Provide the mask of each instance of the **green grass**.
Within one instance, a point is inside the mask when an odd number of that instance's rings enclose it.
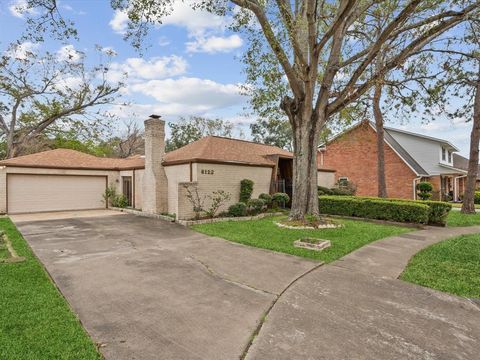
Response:
[[[411,231],[411,228],[377,224],[368,222],[349,220],[335,220],[342,223],[345,227],[334,229],[310,230],[297,230],[280,228],[273,223],[285,217],[268,217],[259,220],[247,221],[234,221],[195,225],[191,228],[197,231],[211,236],[215,236],[243,244],[327,262],[333,261],[373,241],[387,237]],[[331,247],[319,252],[294,247],[292,242],[305,237],[310,237],[331,240]]]
[[[476,225],[480,225],[480,213],[478,210],[476,214],[466,215],[468,214],[463,214],[459,211],[450,211],[450,212],[447,219],[447,226],[453,227],[472,226]]]
[[[69,308],[65,300],[58,291],[24,240],[11,221],[7,218],[1,218],[0,223],[0,229],[5,231],[17,252],[19,256],[24,256],[26,261],[19,263],[0,263],[0,359],[40,360],[45,359],[102,359],[101,355],[97,351],[96,347],[85,331],[76,317]]]
[[[480,234],[475,234],[458,237],[441,242],[424,249],[415,255],[410,261],[407,267],[401,276],[402,281],[403,280],[449,293],[472,298],[480,298]]]

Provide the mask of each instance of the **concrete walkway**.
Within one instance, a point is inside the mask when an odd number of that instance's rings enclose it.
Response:
[[[274,305],[260,331],[247,353],[246,359],[446,359],[477,359],[480,348],[480,308],[472,301],[401,281],[397,279],[413,255],[423,248],[448,238],[464,234],[480,233],[480,226],[464,228],[432,228],[378,241],[363,247],[335,262],[315,270],[300,279],[287,290]]]

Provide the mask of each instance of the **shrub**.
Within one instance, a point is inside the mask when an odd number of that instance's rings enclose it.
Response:
[[[346,216],[359,217],[373,219],[393,221],[424,224],[428,223],[430,209],[428,205],[412,201],[390,200],[375,198],[352,197],[342,196],[319,196],[319,213],[324,214]]]
[[[345,196],[353,196],[354,194],[354,193],[351,189],[345,188],[332,188],[331,191],[330,195]]]
[[[240,183],[240,202],[247,203],[247,202],[251,197],[253,190],[254,181],[247,179],[243,179]]]
[[[126,196],[122,194],[118,195],[116,194],[111,200],[111,205],[114,207],[122,208],[126,208],[128,205],[128,200]]]
[[[290,200],[290,198],[288,194],[279,192],[272,195],[272,197],[273,207],[276,208],[280,206],[285,207],[285,206]]]
[[[230,200],[231,196],[231,194],[222,190],[216,190],[218,191],[213,191],[212,194],[208,195],[208,198],[211,200],[211,204],[209,208],[205,212],[207,216],[213,218],[216,214],[219,208],[226,202]]]
[[[476,204],[480,204],[480,191],[476,191],[474,195],[474,203]]]
[[[452,208],[452,205],[449,203],[437,201],[417,201],[417,203],[425,204],[425,205],[429,206],[429,217],[428,224],[445,226],[446,224],[448,215]]]
[[[247,203],[248,212],[251,214],[255,215],[261,213],[265,206],[265,204],[264,200],[260,199],[250,199]]]
[[[259,199],[260,199],[264,201],[266,206],[267,206],[271,205],[272,201],[272,197],[271,195],[266,193],[263,193],[259,195]]]
[[[241,202],[234,204],[229,207],[228,210],[229,215],[235,217],[245,216],[247,212],[247,206],[245,203]]]
[[[195,219],[200,219],[202,211],[203,213],[204,211],[204,204],[206,197],[204,196],[200,196],[197,185],[193,185],[193,192],[191,189],[189,185],[190,184],[184,184],[184,188],[186,191],[186,196],[187,200],[191,203],[193,210],[195,214]]]
[[[319,196],[322,195],[332,195],[332,190],[328,188],[322,186],[318,186],[317,189],[318,190],[318,194]]]
[[[346,194],[355,195],[357,187],[356,186],[353,182],[345,179],[339,179],[335,185],[335,187],[331,189],[335,193],[335,190],[340,190],[339,196],[340,195],[344,195]],[[336,195],[337,194],[333,193],[332,195]]]
[[[418,191],[418,196],[423,200],[427,200],[431,198],[432,196],[433,187],[431,183],[427,182],[421,182],[417,184],[416,188]]]
[[[124,208],[128,206],[128,199],[122,194],[117,194],[116,189],[114,185],[110,185],[105,191],[103,195],[104,202],[109,206],[121,208]]]

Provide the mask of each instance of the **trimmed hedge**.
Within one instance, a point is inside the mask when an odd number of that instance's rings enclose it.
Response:
[[[429,220],[430,209],[428,205],[411,201],[389,200],[377,198],[371,198],[344,196],[319,196],[319,213],[324,214],[346,216],[401,222],[427,224]]]
[[[240,202],[230,206],[228,209],[228,214],[233,217],[237,217],[246,216],[247,212],[247,206],[245,203],[241,202]]]
[[[439,201],[421,200],[396,199],[391,198],[381,199],[381,200],[393,202],[397,202],[397,201],[414,203],[427,205],[429,208],[429,217],[428,224],[433,225],[445,226],[446,224],[448,215],[452,208],[452,205],[449,203]],[[376,200],[380,198],[370,197],[360,197],[365,198]]]
[[[248,201],[251,197],[253,190],[254,183],[252,180],[248,179],[242,179],[240,183],[240,197],[239,202],[245,203],[249,202]]]

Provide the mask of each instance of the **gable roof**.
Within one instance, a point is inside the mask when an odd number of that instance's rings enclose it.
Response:
[[[144,159],[140,157],[133,157],[124,159],[114,158],[104,158],[95,156],[78,151],[69,149],[55,149],[17,157],[0,161],[0,166],[8,166],[38,168],[78,169],[101,170],[120,170],[144,168]]]
[[[293,158],[293,154],[279,147],[261,144],[249,141],[216,136],[207,136],[176,150],[166,153],[164,159],[164,166],[192,162],[200,162],[204,161],[208,162],[231,163],[273,167],[276,163],[273,157],[289,158]]]
[[[415,133],[395,128],[388,127],[384,127],[385,130],[388,131],[396,132],[404,134],[415,137],[437,142],[446,145],[455,151],[459,151],[459,149],[454,145],[447,140],[443,139]],[[371,125],[374,126],[374,124]]]

